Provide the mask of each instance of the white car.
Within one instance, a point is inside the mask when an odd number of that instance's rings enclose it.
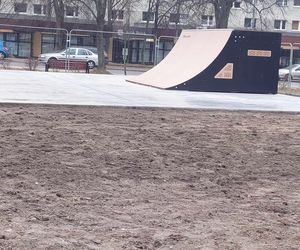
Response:
[[[83,60],[87,61],[90,69],[92,69],[96,66],[98,65],[98,55],[90,50],[85,48],[74,48],[72,47],[62,51],[61,52],[53,53],[49,53],[41,54],[39,57],[39,61],[42,63],[47,63],[51,60],[56,60],[69,58],[71,60]]]
[[[291,67],[291,78],[294,79],[300,79],[300,64],[293,64]],[[281,69],[279,69],[279,79],[282,79],[287,80],[288,78],[290,69],[289,66]]]

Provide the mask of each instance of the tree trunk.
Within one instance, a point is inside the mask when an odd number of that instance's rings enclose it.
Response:
[[[147,17],[145,29],[145,34],[148,34],[149,32],[148,30],[149,28],[150,19],[149,21],[150,14],[152,11],[152,5],[154,0],[149,0],[148,4]],[[141,60],[142,64],[145,64],[145,56],[146,42],[146,38],[145,36],[142,47],[142,51]]]
[[[235,0],[217,0],[213,2],[215,13],[216,28],[227,28],[228,26],[228,22],[231,8],[234,1]]]
[[[159,12],[160,0],[156,0],[155,6],[154,19],[154,28],[153,33],[156,37],[158,34],[158,28]]]
[[[106,66],[105,61],[105,57],[104,53],[105,49],[105,41],[103,33],[97,33],[97,41],[98,61],[98,72],[100,73],[105,72]],[[105,17],[107,4],[107,0],[95,0],[97,16],[96,20],[97,24],[97,30],[100,31],[104,31],[105,25]]]
[[[64,14],[65,8],[63,0],[54,0],[53,3],[56,20],[56,27],[61,29],[64,28]],[[55,49],[58,50],[65,48],[64,38],[64,34],[65,35],[63,31],[58,30],[56,33],[56,40]]]
[[[113,12],[113,0],[107,0],[107,21],[106,30],[111,32],[114,31],[113,28],[114,18],[112,14]],[[114,36],[111,34],[106,34],[104,35],[105,41],[105,47],[107,52],[109,49],[111,39],[110,38]]]

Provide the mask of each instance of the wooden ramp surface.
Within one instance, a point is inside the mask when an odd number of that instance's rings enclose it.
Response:
[[[233,30],[229,29],[224,30],[183,30],[177,42],[174,47],[163,61],[150,70],[138,76],[133,76],[126,78],[127,81],[144,85],[147,85],[163,89],[170,88],[183,83],[199,74],[209,66],[217,57],[223,49],[231,35]]]

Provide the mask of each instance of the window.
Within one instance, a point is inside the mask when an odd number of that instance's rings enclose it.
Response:
[[[41,15],[45,15],[46,13],[46,6],[44,5],[38,4],[34,4],[33,7],[34,14]]]
[[[78,15],[78,7],[72,6],[66,6],[66,16],[69,17],[77,17]]]
[[[15,3],[14,7],[14,11],[17,13],[26,13],[27,11],[27,4],[25,3]]]
[[[84,49],[78,49],[78,55],[87,55],[88,54],[86,50]]]
[[[256,28],[256,18],[245,18],[244,21],[244,27],[247,28]]]
[[[294,6],[299,6],[300,8],[300,0],[294,0]]]
[[[70,55],[76,55],[76,49],[72,48],[71,48],[67,50],[67,54]]]
[[[233,4],[233,8],[241,8],[241,2],[239,1],[234,1]]]
[[[213,16],[209,15],[202,15],[201,20],[202,27],[203,26],[212,26],[213,24]]]
[[[142,13],[142,20],[145,21],[154,21],[154,12],[148,12],[146,11]]]
[[[26,33],[19,33],[19,41],[22,42],[26,42],[31,43],[32,36],[30,35],[32,34]]]
[[[112,10],[112,19],[115,20],[123,20],[124,18],[124,11],[122,10]]]
[[[40,52],[45,53],[47,53],[53,51],[55,48],[55,35],[49,34],[42,34],[42,51]]]
[[[172,23],[180,23],[182,24],[187,22],[188,16],[187,14],[171,13],[170,16],[169,22]]]
[[[300,24],[299,26],[300,22],[300,21],[292,21],[292,30],[300,30]]]
[[[279,6],[287,6],[287,0],[277,0],[276,4]]]
[[[285,30],[286,28],[286,20],[275,20],[274,23],[274,29],[281,30]]]

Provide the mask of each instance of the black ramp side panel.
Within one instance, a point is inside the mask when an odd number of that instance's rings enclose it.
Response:
[[[277,93],[279,64],[281,37],[281,33],[269,32],[243,31],[234,30],[224,48],[217,58],[203,71],[191,79],[170,89],[197,91],[227,92],[244,93]],[[215,76],[228,64],[233,64],[233,74],[230,79],[218,78]],[[199,55],[199,60],[201,60],[201,55]]]

